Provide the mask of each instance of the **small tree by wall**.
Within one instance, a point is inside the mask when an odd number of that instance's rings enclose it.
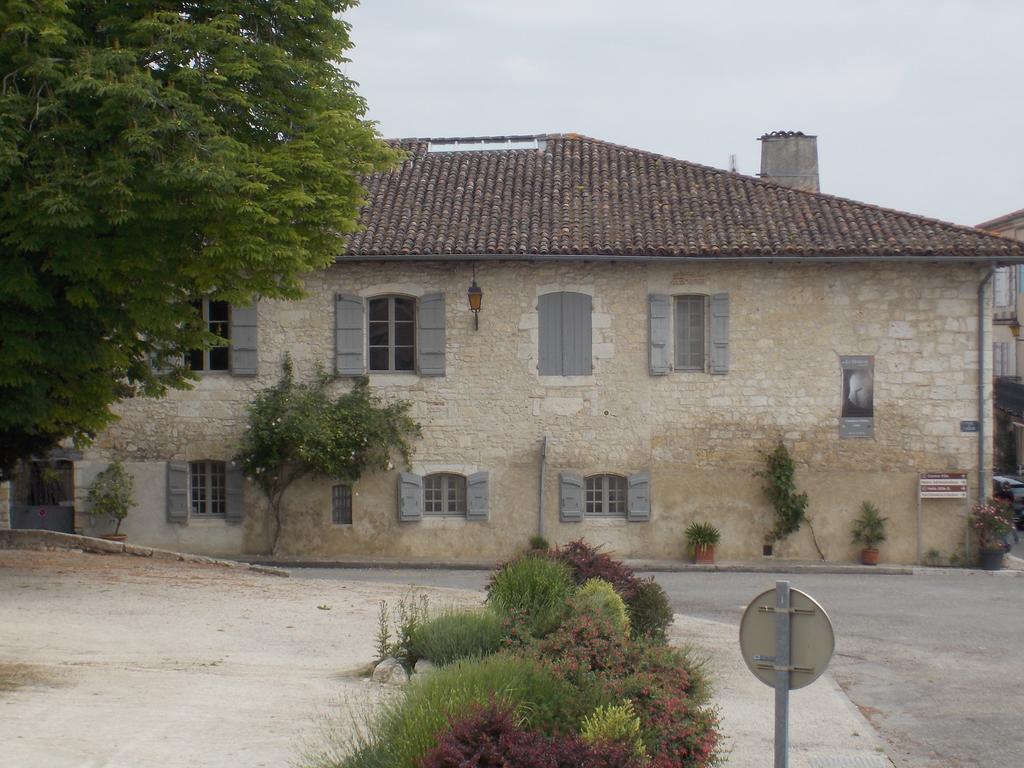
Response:
[[[365,471],[390,469],[397,453],[407,465],[412,453],[410,441],[420,436],[420,425],[409,416],[410,401],[385,402],[371,391],[366,377],[358,379],[351,390],[333,399],[328,390],[331,377],[320,369],[311,382],[296,382],[291,359],[286,358],[280,382],[258,394],[248,410],[248,424],[238,457],[245,475],[259,487],[267,497],[274,522],[272,551],[276,553],[284,520],[282,501],[286,491],[296,481],[307,476],[329,477],[353,485]]]

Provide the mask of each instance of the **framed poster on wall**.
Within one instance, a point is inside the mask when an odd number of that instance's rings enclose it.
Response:
[[[874,434],[874,356],[840,356],[842,395],[840,421],[840,438],[872,438]]]

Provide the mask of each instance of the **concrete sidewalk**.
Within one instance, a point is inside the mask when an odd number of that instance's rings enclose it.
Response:
[[[747,669],[740,652],[737,629],[733,625],[699,619],[677,614],[671,632],[672,644],[691,647],[697,655],[706,658],[715,688],[713,701],[719,710],[725,749],[728,754],[724,768],[769,768],[773,764],[774,744],[774,690],[762,683]],[[890,768],[893,764],[886,755],[883,742],[827,671],[808,687],[790,693],[790,768]]]

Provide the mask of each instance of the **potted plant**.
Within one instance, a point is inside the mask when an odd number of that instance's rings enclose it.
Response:
[[[886,534],[885,529],[887,518],[880,515],[878,508],[869,501],[864,501],[861,506],[859,516],[854,520],[851,531],[852,535],[852,542],[862,544],[861,561],[863,565],[877,565],[879,557],[879,551],[875,545],[886,540]]]
[[[973,504],[971,514],[971,526],[975,531],[978,539],[980,568],[984,570],[1000,570],[1003,565],[1003,557],[1007,548],[1004,539],[1011,529],[1010,517],[1004,504],[990,498],[985,504]]]
[[[714,564],[715,547],[719,542],[721,535],[720,530],[712,524],[694,521],[689,524],[685,532],[689,549],[693,552],[696,564]]]
[[[90,513],[96,517],[108,517],[116,522],[112,534],[104,534],[102,538],[115,541],[125,541],[126,535],[119,532],[120,524],[135,503],[134,495],[134,480],[120,461],[115,461],[98,474],[90,486],[86,497],[90,507]]]

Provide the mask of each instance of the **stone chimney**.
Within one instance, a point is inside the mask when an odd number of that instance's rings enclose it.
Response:
[[[760,176],[781,185],[800,190],[819,192],[819,182],[816,136],[808,136],[801,132],[775,131],[761,136],[758,140],[762,143]]]

